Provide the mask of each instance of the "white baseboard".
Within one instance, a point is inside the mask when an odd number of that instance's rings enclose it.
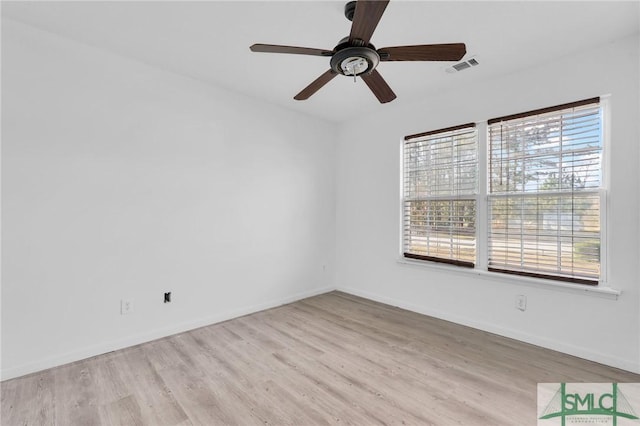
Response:
[[[325,287],[300,293],[280,299],[216,314],[208,317],[171,326],[153,330],[124,338],[82,348],[59,355],[5,369],[0,370],[0,380],[6,380],[99,355],[187,331],[290,303],[306,298],[336,290],[382,303],[485,331],[568,354],[614,367],[640,374],[640,366],[632,361],[610,356],[581,347],[575,346],[512,329],[453,315],[443,311],[427,309],[414,304],[349,287]]]
[[[640,365],[630,360],[615,357],[585,348],[565,343],[513,329],[496,325],[492,323],[482,322],[469,318],[452,315],[448,312],[429,309],[401,300],[387,297],[350,287],[338,287],[337,290],[343,292],[393,306],[455,323],[528,343],[613,367],[640,374]]]
[[[0,380],[4,381],[10,379],[99,355],[180,333],[261,311],[297,301],[303,299],[336,290],[332,287],[325,287],[309,291],[299,293],[279,299],[255,305],[219,313],[203,318],[153,330],[135,335],[82,348],[36,361],[0,370]]]

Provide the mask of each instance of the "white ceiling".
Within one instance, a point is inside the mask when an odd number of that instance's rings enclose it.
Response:
[[[396,0],[390,2],[371,41],[377,47],[419,44],[465,42],[467,47],[467,58],[475,54],[481,65],[456,74],[445,73],[450,62],[383,62],[377,68],[397,95],[397,100],[381,106],[360,78],[355,85],[352,79],[338,76],[307,101],[294,101],[293,96],[330,67],[328,58],[299,55],[252,53],[248,47],[255,42],[332,49],[342,37],[348,35],[351,23],[343,16],[344,1],[326,1],[250,2],[246,1],[152,2],[89,2],[2,2],[2,15],[163,69],[217,85],[321,118],[339,122],[351,117],[429,97],[433,93],[494,78],[610,42],[640,32],[640,2],[493,2],[471,1],[425,2]]]

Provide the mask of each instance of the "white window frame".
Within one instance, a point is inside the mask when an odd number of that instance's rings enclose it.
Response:
[[[445,272],[465,276],[471,275],[494,282],[499,282],[536,287],[542,287],[564,292],[569,291],[604,298],[617,299],[622,291],[608,286],[609,268],[609,249],[608,239],[609,217],[608,213],[609,207],[610,158],[611,132],[611,95],[600,95],[600,105],[602,117],[602,153],[601,162],[603,171],[600,191],[601,197],[601,210],[600,215],[601,273],[598,285],[585,285],[548,279],[489,272],[487,266],[488,235],[488,120],[475,121],[478,134],[478,182],[479,190],[477,198],[476,247],[476,264],[474,268],[466,268],[447,264],[404,258],[403,253],[404,246],[403,235],[403,179],[404,173],[403,166],[404,158],[403,154],[404,138],[399,141],[399,161],[400,165],[399,182],[398,223],[398,254],[397,263],[408,267]]]

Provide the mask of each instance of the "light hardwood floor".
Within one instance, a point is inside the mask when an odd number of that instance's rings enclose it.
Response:
[[[276,308],[4,382],[1,386],[2,425],[254,425],[378,424],[449,425],[536,425],[536,383],[541,382],[640,382],[640,376],[527,344],[338,292],[332,292]]]

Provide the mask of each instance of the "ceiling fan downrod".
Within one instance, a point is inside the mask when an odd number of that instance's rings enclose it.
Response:
[[[355,1],[350,1],[345,5],[344,12],[345,16],[349,21],[353,21],[353,19],[356,7],[356,1],[354,0]]]

